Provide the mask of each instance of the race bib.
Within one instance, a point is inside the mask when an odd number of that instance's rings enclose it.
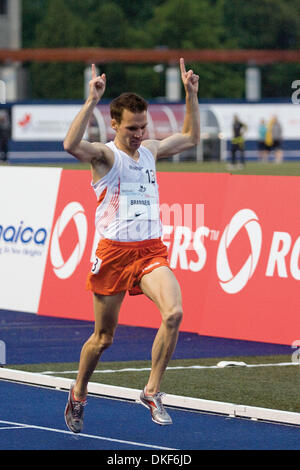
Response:
[[[125,220],[140,218],[138,219],[155,220],[159,220],[159,207],[157,194],[155,185],[146,183],[121,183],[120,188],[120,198],[119,215],[120,219],[127,219]]]
[[[98,274],[98,273],[100,269],[101,263],[102,265],[102,260],[97,257],[95,257],[95,260],[92,266],[91,271],[94,274]]]

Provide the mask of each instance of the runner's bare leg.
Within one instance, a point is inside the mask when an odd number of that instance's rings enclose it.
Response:
[[[109,296],[105,296],[94,294],[93,298],[94,302],[95,326],[93,333],[83,346],[81,352],[79,367],[79,369],[74,390],[74,394],[77,399],[84,399],[86,396],[88,383],[97,365],[102,353],[106,349],[112,344],[114,335],[117,325],[120,308],[126,292],[122,292],[115,295]]]
[[[145,295],[154,301],[160,311],[162,319],[161,325],[156,335],[152,348],[152,367],[146,389],[148,394],[153,394],[159,391],[162,378],[166,368],[171,358],[177,343],[179,328],[182,318],[182,304],[180,288],[178,282],[173,273],[168,267],[163,266],[156,269],[142,278],[140,286]]]

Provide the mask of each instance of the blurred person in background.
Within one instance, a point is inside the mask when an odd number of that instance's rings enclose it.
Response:
[[[8,115],[6,111],[7,110],[1,110],[0,113],[0,160],[6,161],[7,160],[8,148],[8,144],[10,131],[10,127]]]
[[[268,154],[266,144],[265,142],[267,129],[266,123],[264,119],[261,119],[261,120],[258,127],[258,158],[260,162],[264,163],[268,161]]]
[[[265,140],[266,148],[268,153],[274,151],[274,163],[278,164],[282,163],[283,159],[282,142],[282,127],[277,117],[278,116],[274,116],[268,121],[266,136]]]
[[[245,143],[244,139],[244,135],[247,129],[247,125],[240,121],[239,117],[236,115],[234,115],[233,123],[232,127],[233,137],[231,141],[231,163],[228,168],[235,170],[236,169],[243,169],[245,162],[244,147]],[[240,162],[241,163],[237,164],[237,154],[238,152]]]

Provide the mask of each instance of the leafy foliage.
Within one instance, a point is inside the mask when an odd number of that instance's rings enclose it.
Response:
[[[131,0],[86,0],[82,3],[75,0],[23,0],[23,47],[75,47],[155,48],[157,47],[191,49],[197,48],[216,49],[226,48],[263,49],[296,49],[300,47],[300,3],[296,0],[254,0],[247,2],[239,0],[140,0],[136,3]],[[86,64],[75,63],[63,64],[29,64],[33,98],[64,98],[83,99],[83,70]],[[104,97],[110,98],[126,90],[133,90],[149,99],[164,96],[165,91],[164,66],[159,74],[150,64],[131,64],[100,64],[101,70],[107,73],[109,85]],[[244,98],[244,89],[245,65],[231,64],[198,64],[189,64],[200,76],[200,98]],[[262,67],[262,97],[276,97],[290,96],[290,83],[300,77],[300,64],[273,64]]]

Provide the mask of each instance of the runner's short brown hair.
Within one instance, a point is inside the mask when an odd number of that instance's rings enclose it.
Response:
[[[129,92],[125,92],[116,98],[111,101],[110,106],[110,112],[111,118],[116,120],[119,124],[122,119],[123,110],[126,109],[133,113],[140,113],[147,110],[148,104],[146,100],[140,96],[134,93]]]

